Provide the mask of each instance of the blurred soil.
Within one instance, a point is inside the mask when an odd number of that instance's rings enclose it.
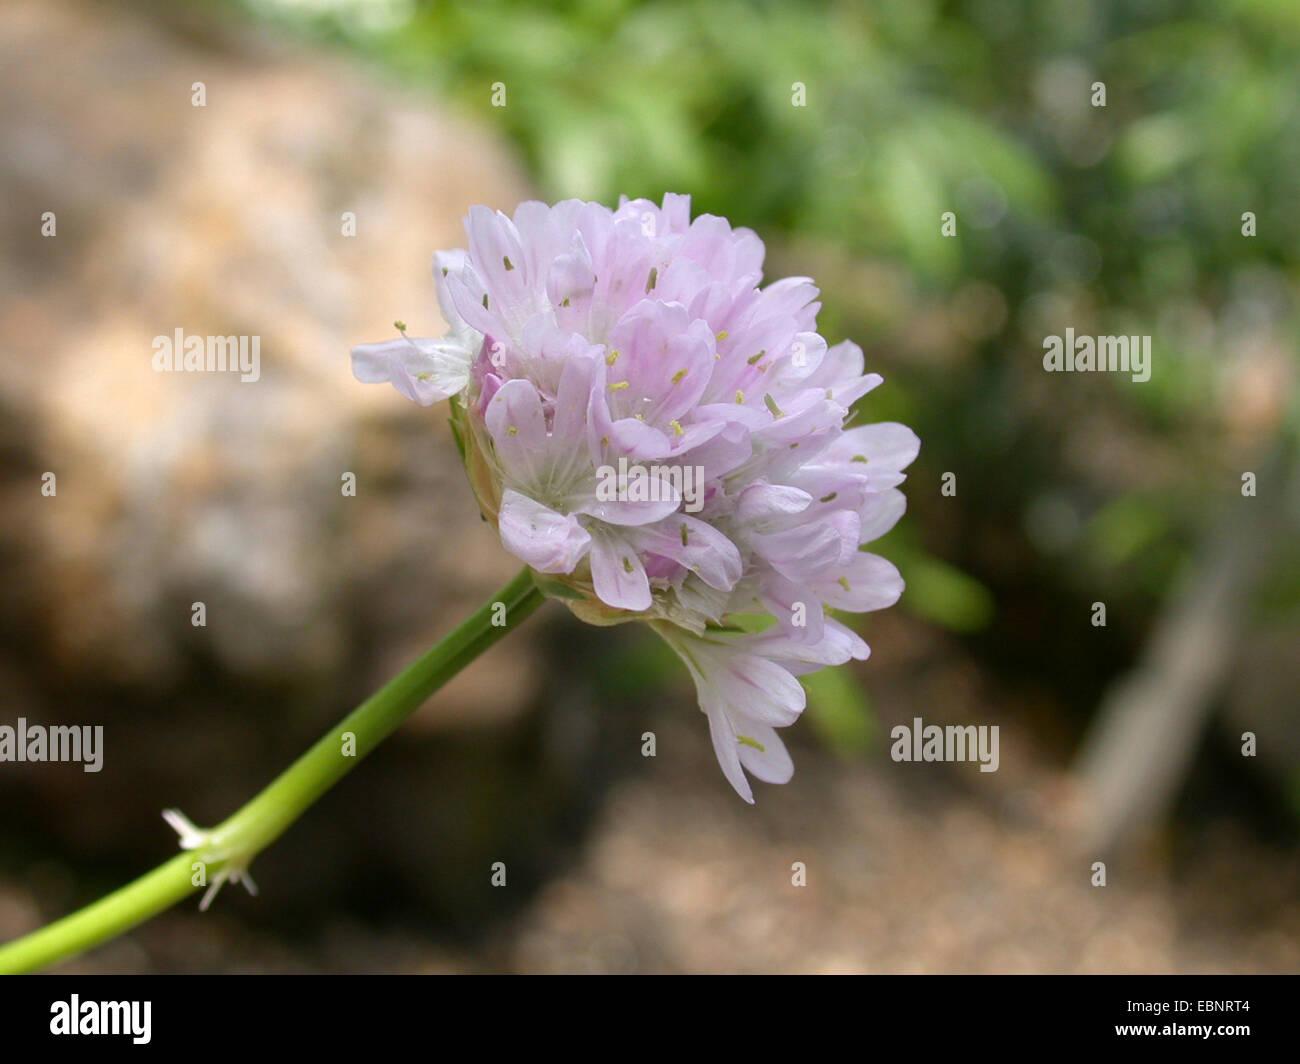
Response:
[[[878,740],[866,757],[839,758],[813,741],[806,720],[793,729],[797,772],[789,786],[760,788],[756,807],[745,806],[726,786],[713,760],[703,721],[684,686],[650,704],[594,704],[592,695],[547,697],[529,726],[535,748],[563,763],[578,728],[596,728],[601,754],[585,763],[591,798],[539,848],[504,840],[492,851],[468,851],[435,813],[454,789],[465,791],[460,811],[474,807],[473,773],[447,777],[439,769],[473,754],[403,735],[261,860],[259,900],[228,894],[206,915],[189,902],[130,936],[71,966],[76,971],[769,972],[1292,972],[1300,968],[1300,864],[1294,850],[1231,815],[1193,813],[1139,856],[1108,861],[1106,887],[1090,886],[1092,859],[1070,846],[1071,793],[1051,737],[1034,731],[1043,698],[1034,692],[1009,695],[954,644],[900,615],[872,623],[873,658],[862,672],[882,719]],[[917,712],[936,724],[960,719],[998,722],[1002,729],[1000,771],[981,775],[974,765],[896,764],[888,758],[887,728]],[[0,897],[0,935],[35,922],[32,886],[9,881]],[[457,883],[460,920],[436,910],[436,895]],[[556,643],[570,647],[592,635],[559,621]],[[368,814],[340,824],[332,810],[364,802]],[[490,864],[499,858],[508,864],[507,886],[490,886]],[[545,830],[525,812],[530,795],[521,794],[522,836]],[[646,729],[657,733],[657,757],[637,756]],[[323,839],[322,821],[333,844],[303,849],[294,836]],[[349,880],[352,888],[331,906],[318,901]],[[807,886],[791,885],[794,862],[804,863]],[[358,853],[377,862],[370,875],[357,867]],[[46,870],[67,889],[68,869]],[[615,636],[598,631],[586,652]]]

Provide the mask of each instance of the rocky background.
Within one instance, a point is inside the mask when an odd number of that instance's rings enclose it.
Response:
[[[1,721],[104,724],[106,769],[0,764],[0,939],[20,934],[118,885],[174,851],[159,810],[177,805],[199,824],[219,820],[257,790],[336,718],[479,603],[515,569],[473,507],[443,416],[352,380],[346,352],[355,341],[386,338],[399,317],[418,335],[440,329],[428,268],[432,249],[460,243],[460,218],[472,202],[509,207],[529,193],[522,167],[496,137],[356,66],[253,33],[245,23],[142,7],[21,0],[0,8],[0,682]],[[66,968],[78,971],[845,971],[1288,971],[1300,967],[1300,867],[1286,826],[1220,804],[1211,756],[1174,832],[1110,867],[1107,888],[1089,886],[1089,859],[1067,844],[1078,801],[1065,767],[1073,737],[1044,724],[1063,708],[1047,685],[1009,682],[960,642],[905,614],[872,619],[873,658],[862,674],[877,710],[876,734],[860,758],[831,754],[808,725],[795,730],[796,781],[745,808],[722,782],[684,677],[638,683],[647,659],[635,632],[585,630],[554,606],[470,668],[254,865],[260,898],[228,891],[207,915],[189,903]],[[931,721],[990,720],[1002,724],[1002,769],[991,779],[969,766],[897,765],[888,759],[887,727],[917,713]],[[262,380],[151,371],[152,338],[185,332],[261,336]],[[1289,657],[1282,645],[1257,651],[1270,670]],[[659,735],[659,757],[638,756],[645,730]],[[489,886],[491,862],[508,865],[507,887]],[[806,864],[808,887],[791,886],[792,863]],[[41,496],[43,473],[57,475],[57,496]],[[206,84],[206,107],[191,106],[193,82]],[[206,604],[207,627],[190,625],[196,601]],[[55,212],[57,236],[40,234],[45,211]],[[356,212],[356,236],[341,234],[344,211]],[[339,491],[346,472],[357,475],[356,498]]]

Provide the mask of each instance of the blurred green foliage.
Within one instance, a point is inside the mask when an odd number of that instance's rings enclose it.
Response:
[[[859,754],[871,748],[877,737],[876,723],[867,694],[848,669],[825,669],[802,678],[808,697],[806,715],[815,734],[830,748],[843,756]]]
[[[810,273],[824,287],[826,336],[853,335],[890,382],[865,402],[870,419],[905,419],[925,441],[908,490],[915,517],[883,547],[910,579],[904,604],[925,619],[962,633],[994,624],[998,588],[1012,569],[1142,614],[1154,609],[1213,512],[1240,496],[1238,478],[1269,447],[1295,448],[1300,414],[1295,398],[1300,232],[1300,5],[1291,0],[882,0],[870,4],[831,0],[486,0],[418,3],[407,0],[246,0],[257,13],[369,57],[396,78],[428,86],[510,137],[527,161],[543,198],[660,197],[665,190],[691,192],[696,207],[761,231],[774,272]],[[1044,375],[1042,339],[1070,327],[1080,334],[1151,335],[1154,373],[1145,385],[1116,374]],[[827,732],[848,737],[847,692],[826,687]],[[1300,583],[1268,587],[1271,609],[1300,609]],[[939,475],[957,472],[957,496],[940,497]],[[1297,571],[1294,545],[1277,562],[1279,574]],[[943,236],[942,216],[953,212],[957,233]]]

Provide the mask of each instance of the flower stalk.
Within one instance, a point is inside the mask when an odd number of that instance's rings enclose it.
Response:
[[[224,822],[209,831],[194,829],[180,815],[169,816],[169,822],[186,824],[182,852],[130,884],[79,911],[0,948],[0,975],[35,971],[82,952],[127,931],[168,908],[202,887],[246,878],[250,863],[444,684],[527,617],[545,600],[526,567],[472,616],[343,719],[266,788]]]

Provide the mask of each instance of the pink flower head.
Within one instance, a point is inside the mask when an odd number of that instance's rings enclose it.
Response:
[[[769,783],[787,782],[794,768],[775,729],[791,724],[805,706],[798,674],[868,656],[867,644],[827,612],[877,610],[897,602],[904,584],[893,564],[861,548],[891,529],[906,509],[899,485],[920,444],[912,430],[892,422],[844,428],[850,406],[881,382],[853,343],[829,346],[816,331],[818,289],[807,278],[786,278],[761,287],[764,246],[754,233],[707,214],[691,220],[687,196],[665,195],[663,206],[625,199],[616,211],[591,202],[522,203],[511,218],[480,206],[467,218],[468,250],[439,253],[433,271],[449,333],[441,339],[406,338],[353,349],[354,372],[361,381],[387,381],[422,405],[450,397],[475,491],[507,549],[541,575],[538,582],[596,624],[646,619],[685,662],[696,684],[722,771],[745,801],[753,800],[746,772]],[[734,620],[766,617],[766,629],[745,632]]]

